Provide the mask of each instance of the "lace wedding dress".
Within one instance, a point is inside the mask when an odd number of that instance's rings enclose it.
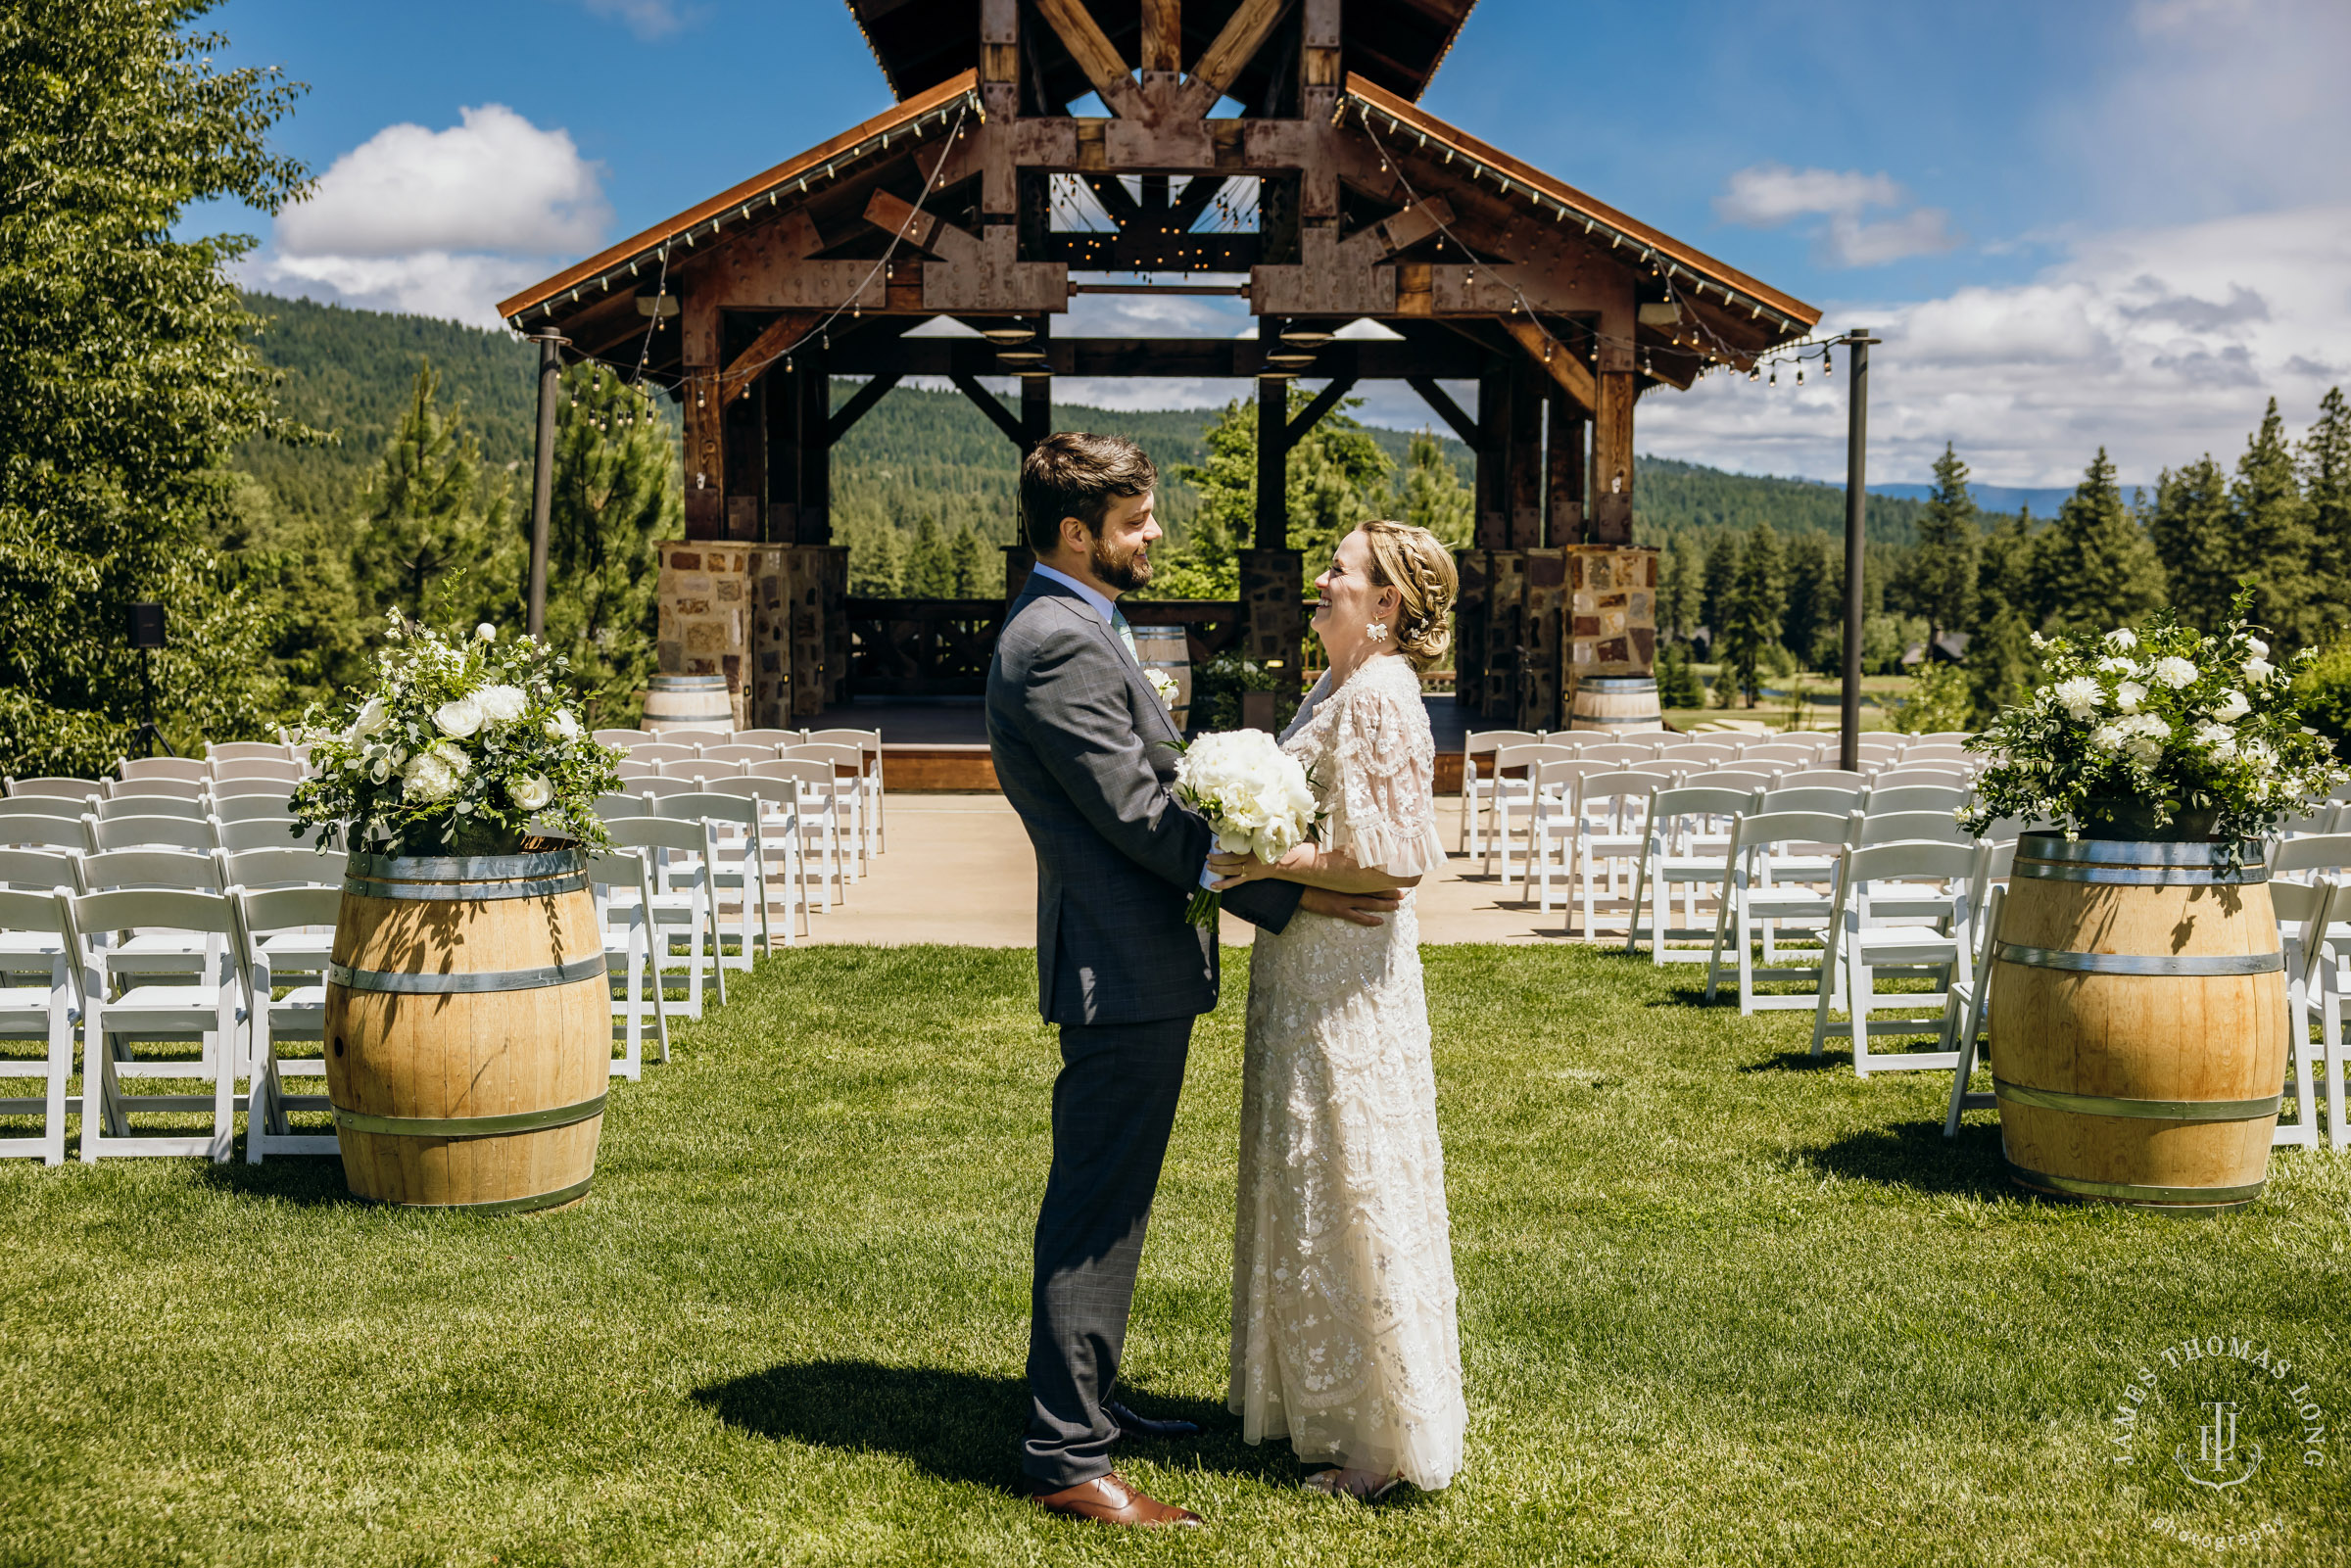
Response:
[[[1252,957],[1238,1182],[1228,1402],[1250,1443],[1288,1436],[1301,1458],[1400,1475],[1424,1491],[1444,1487],[1461,1465],[1465,1422],[1448,1220],[1416,918],[1410,890],[1399,912],[1375,928],[1301,912],[1282,932],[1258,931]],[[1312,771],[1327,814],[1324,842],[1398,876],[1437,873],[1446,861],[1432,807],[1433,744],[1414,667],[1403,655],[1373,656],[1334,692],[1325,674],[1281,740]]]

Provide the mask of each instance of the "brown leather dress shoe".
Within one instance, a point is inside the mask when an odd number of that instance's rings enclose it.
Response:
[[[1120,1525],[1196,1528],[1204,1524],[1200,1516],[1185,1509],[1157,1501],[1129,1485],[1114,1472],[1061,1491],[1036,1495],[1033,1500],[1046,1511],[1071,1517]]]

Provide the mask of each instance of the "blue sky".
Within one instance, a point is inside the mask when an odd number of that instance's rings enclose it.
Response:
[[[1869,325],[1886,336],[1873,378],[1873,477],[1916,480],[1946,439],[1994,483],[2066,484],[2102,443],[2132,480],[2208,450],[2231,457],[2274,393],[2295,425],[2351,367],[2351,114],[2335,75],[2351,55],[2351,8],[2332,0],[2065,0],[2064,4],[1647,3],[1483,0],[1424,101],[1438,115],[1828,310],[1827,326]],[[490,322],[495,298],[885,108],[890,100],[851,17],[836,0],[429,0],[383,6],[230,0],[215,14],[236,61],[275,63],[312,87],[278,141],[322,175],[317,201],[277,220],[201,214],[264,237],[247,276],[260,287]],[[1751,471],[1842,476],[1843,389],[1711,383],[1643,402],[1643,449]],[[1075,329],[1238,330],[1246,318],[1208,305],[1153,307],[1097,306]],[[1063,387],[1062,395],[1129,404],[1210,403],[1236,390],[1211,384]],[[1367,412],[1387,423],[1425,417],[1403,389],[1379,389]]]

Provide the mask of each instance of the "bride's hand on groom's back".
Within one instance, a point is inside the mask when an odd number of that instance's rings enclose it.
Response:
[[[1385,917],[1396,912],[1401,903],[1402,894],[1398,889],[1348,893],[1307,886],[1302,892],[1299,908],[1303,911],[1337,919],[1365,927],[1377,927],[1385,924]]]

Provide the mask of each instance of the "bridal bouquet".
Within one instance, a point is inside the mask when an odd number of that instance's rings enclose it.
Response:
[[[1175,793],[1180,802],[1204,815],[1215,832],[1221,853],[1251,853],[1271,864],[1301,842],[1318,836],[1322,817],[1308,771],[1265,731],[1240,730],[1203,736],[1185,748],[1177,768]],[[1204,888],[1191,899],[1186,916],[1193,925],[1212,929],[1217,924],[1222,895]]]
[[[568,706],[562,687],[568,664],[532,638],[497,641],[495,628],[484,623],[470,639],[456,638],[394,613],[372,690],[351,694],[338,726],[313,707],[300,732],[315,772],[294,793],[294,815],[308,826],[346,821],[352,845],[408,854],[496,854],[518,850],[525,832],[561,834],[590,845],[606,841],[593,803],[599,794],[618,788],[617,750],[596,743]]]
[[[2198,634],[2165,610],[2137,628],[2109,631],[2102,639],[2036,636],[2043,670],[2030,706],[2007,708],[1970,746],[1995,755],[1960,820],[1978,833],[2003,816],[2062,822],[2068,835],[2243,841],[2325,795],[2342,776],[2327,741],[2305,726],[2291,669],[2279,669],[2244,618],[2250,594],[2239,594],[2231,622],[2217,635]],[[2315,656],[2307,647],[2290,664]]]

